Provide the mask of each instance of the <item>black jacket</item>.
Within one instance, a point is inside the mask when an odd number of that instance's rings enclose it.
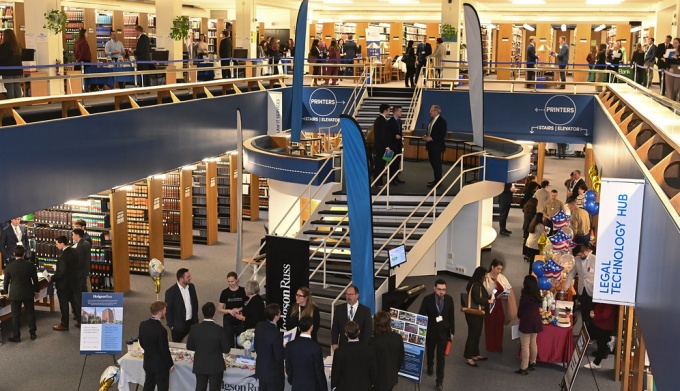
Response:
[[[12,53],[12,49],[9,44],[5,43],[0,44],[0,66],[22,66],[22,60],[21,53]],[[1,76],[23,76],[23,69],[12,69],[10,70],[1,70],[0,73]]]
[[[446,294],[443,299],[443,307],[441,315],[443,319],[442,322],[437,322],[436,319],[439,315],[434,293],[424,296],[419,312],[419,314],[427,316],[428,320],[427,334],[428,338],[431,336],[435,337],[438,335],[444,336],[445,333],[448,338],[448,334],[452,335],[455,333],[454,310],[454,305],[452,297],[450,295]]]
[[[74,292],[80,287],[78,284],[78,255],[75,249],[67,246],[62,252],[56,265],[56,269],[55,273],[52,278],[58,291]]]
[[[230,352],[230,346],[226,334],[221,326],[210,320],[206,320],[192,326],[187,341],[187,349],[195,352],[194,357],[193,374],[214,374],[226,371],[226,366],[222,354]]]
[[[374,152],[378,158],[382,158],[382,157],[385,152],[386,148],[391,147],[391,134],[389,125],[387,119],[381,114],[379,114],[374,121]]]
[[[284,384],[284,357],[283,336],[275,324],[265,320],[258,323],[255,328],[254,344],[256,353],[257,353],[255,375],[260,382],[271,384]]]
[[[313,313],[313,328],[311,338],[313,341],[318,343],[317,337],[318,331],[320,327],[320,312],[318,307],[315,307]],[[299,314],[296,313],[295,315],[290,314],[286,320],[286,327],[288,331],[294,328],[298,327],[299,321]],[[296,333],[296,339],[300,334],[299,328]]]
[[[285,368],[288,382],[292,387],[292,391],[328,391],[328,386],[324,371],[322,348],[310,338],[304,337],[298,337],[286,345],[285,352]]]
[[[252,329],[256,327],[256,325],[265,319],[264,311],[265,309],[265,305],[264,301],[260,295],[254,295],[249,301],[248,299],[242,310],[242,314],[245,318],[244,325],[244,330]]]
[[[160,321],[150,318],[140,323],[139,330],[139,341],[141,346],[144,350],[143,368],[147,371],[156,372],[168,371],[174,364],[169,349],[167,331]]]
[[[195,287],[192,283],[188,284],[192,311],[192,317],[188,322],[186,319],[186,308],[178,284],[174,283],[171,287],[166,290],[165,295],[165,301],[167,305],[166,320],[168,327],[181,331],[189,329],[194,324],[198,322],[198,302]]]
[[[348,320],[348,309],[347,304],[340,304],[335,307],[333,323],[331,330],[332,344],[337,344],[340,346],[347,344],[347,339],[344,333],[344,327]],[[359,303],[353,319],[359,326],[361,331],[359,336],[360,342],[367,344],[371,338],[372,332],[372,322],[373,322],[370,310],[367,306]]]
[[[398,372],[402,365],[404,360],[404,344],[401,336],[393,332],[377,335],[369,342],[375,353],[378,375],[375,380],[374,391],[389,391],[398,383]]]
[[[371,346],[358,342],[348,342],[334,351],[331,376],[331,388],[337,391],[371,391],[377,377],[377,369],[375,353]]]
[[[29,300],[34,298],[34,293],[39,292],[39,287],[37,273],[35,266],[32,262],[24,259],[16,259],[8,264],[5,273],[5,291],[9,290],[9,299],[18,301],[25,300]]]

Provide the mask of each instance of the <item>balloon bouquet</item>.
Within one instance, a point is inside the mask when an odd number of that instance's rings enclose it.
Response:
[[[164,272],[164,266],[158,259],[154,258],[149,262],[148,270],[150,276],[153,280],[155,285],[155,289],[157,300],[159,300],[159,296],[161,285],[161,279]]]
[[[100,387],[99,391],[105,391],[109,390],[114,383],[118,382],[120,374],[119,373],[119,368],[116,366],[110,366],[105,369],[100,378]]]

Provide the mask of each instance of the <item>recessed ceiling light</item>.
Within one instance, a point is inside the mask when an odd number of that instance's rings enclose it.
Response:
[[[545,0],[511,0],[512,4],[519,5],[541,5],[545,4]]]

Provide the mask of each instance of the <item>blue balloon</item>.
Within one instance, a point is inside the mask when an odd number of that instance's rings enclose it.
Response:
[[[532,270],[534,273],[539,279],[543,277],[544,275],[543,268],[544,262],[542,261],[535,261],[532,266]]]
[[[592,215],[593,214],[592,210],[593,211],[595,207],[595,202],[590,200],[588,200],[584,203],[583,207],[588,213]]]
[[[595,202],[593,208],[594,209],[590,212],[589,213],[594,216],[598,214],[599,212],[599,208],[600,204],[599,202]]]
[[[587,190],[585,193],[585,200],[588,201],[595,201],[596,199],[596,192],[593,190]]]
[[[552,287],[552,285],[548,279],[544,277],[539,277],[538,280],[538,285],[539,289],[544,290],[550,290]]]

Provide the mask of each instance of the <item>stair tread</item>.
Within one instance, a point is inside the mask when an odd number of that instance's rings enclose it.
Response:
[[[374,228],[397,228],[401,226],[402,222],[396,222],[374,221],[373,224]],[[338,221],[315,220],[311,222],[314,225],[330,226],[337,225]],[[419,225],[419,229],[426,229],[430,227],[430,223],[424,222]],[[408,222],[406,225],[407,228],[414,228],[417,223],[415,222]],[[348,226],[350,222],[346,221],[341,221],[339,226]]]

